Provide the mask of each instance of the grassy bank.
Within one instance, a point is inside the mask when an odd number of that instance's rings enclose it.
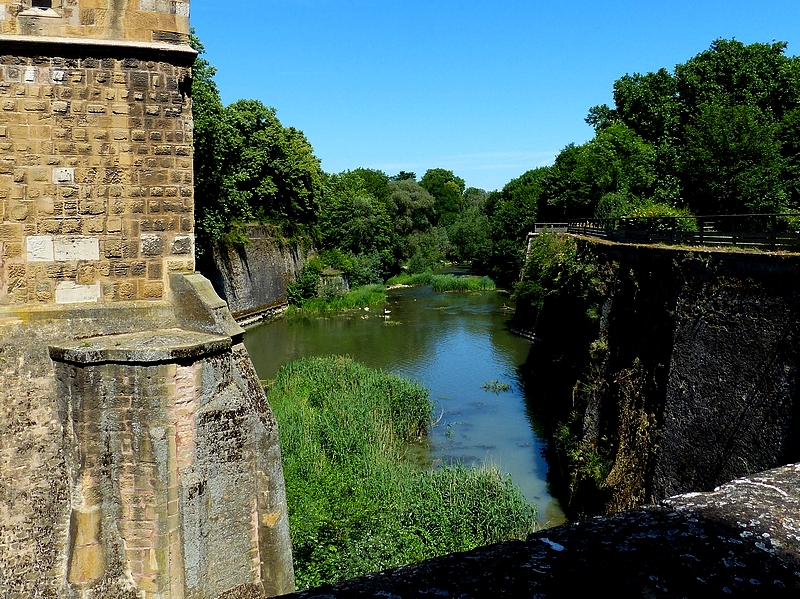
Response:
[[[279,424],[298,589],[333,582],[513,537],[521,538],[534,528],[535,512],[506,476],[491,468],[471,469],[457,466],[434,470],[414,466],[403,459],[407,443],[424,439],[432,408],[427,390],[417,383],[337,357],[303,359],[283,366],[269,392],[269,399]]]
[[[329,297],[315,297],[303,300],[301,305],[289,307],[288,314],[309,314],[337,312],[381,304],[386,301],[386,288],[382,285],[365,285],[354,289],[341,296]]]

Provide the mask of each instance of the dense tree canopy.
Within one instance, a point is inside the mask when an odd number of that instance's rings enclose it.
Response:
[[[699,214],[777,211],[798,208],[796,165],[797,147],[796,110],[800,105],[800,59],[785,56],[786,43],[746,44],[737,41],[719,39],[711,47],[675,68],[673,74],[662,68],[655,73],[626,75],[614,83],[614,108],[598,106],[591,109],[586,121],[595,126],[598,135],[620,122],[635,132],[655,153],[655,188],[651,197]]]
[[[279,224],[287,231],[307,230],[330,264],[349,271],[357,279],[371,281],[404,265],[413,270],[428,269],[449,259],[467,262],[507,283],[515,280],[520,272],[524,239],[536,222],[575,218],[786,211],[800,209],[800,59],[785,55],[786,43],[750,44],[721,39],[669,72],[665,67],[645,74],[626,74],[613,83],[613,104],[590,107],[586,121],[595,128],[595,136],[584,144],[568,144],[549,167],[534,168],[508,183],[500,192],[467,188],[463,179],[447,168],[429,168],[418,182],[416,173],[403,171],[391,176],[377,169],[362,168],[326,176],[302,132],[280,124],[274,110],[250,99],[223,106],[213,79],[215,69],[199,56],[193,80],[195,137],[196,211],[199,240],[217,238],[240,221],[258,219]]]

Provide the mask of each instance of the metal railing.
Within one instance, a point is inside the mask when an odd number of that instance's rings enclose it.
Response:
[[[712,246],[729,245],[775,249],[785,248],[800,249],[800,213],[775,213],[771,214],[752,214],[685,216],[633,217],[602,219],[579,219],[556,223],[536,223],[534,231],[528,235],[528,251],[534,237],[543,232],[565,232],[596,237],[626,243],[708,245]]]

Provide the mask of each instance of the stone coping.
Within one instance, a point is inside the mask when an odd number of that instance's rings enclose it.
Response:
[[[198,52],[188,45],[159,42],[148,42],[117,40],[18,35],[14,34],[0,34],[0,54],[25,53],[38,56],[45,55],[62,56],[82,53],[145,58],[163,58],[170,62],[188,66],[193,64]]]
[[[54,304],[40,305],[24,304],[0,306],[0,319],[12,319],[24,322],[32,322],[43,321],[92,319],[98,321],[119,320],[128,320],[132,318],[149,319],[160,323],[176,323],[173,315],[175,308],[171,301],[159,300],[133,300],[135,301],[98,304]],[[176,326],[171,324],[167,327]]]
[[[50,357],[55,361],[68,362],[80,364],[127,363],[143,364],[171,362],[196,359],[208,355],[231,350],[231,339],[227,336],[215,335],[175,328],[177,329],[154,330],[115,335],[102,336],[72,341],[59,345],[50,345],[49,350]]]

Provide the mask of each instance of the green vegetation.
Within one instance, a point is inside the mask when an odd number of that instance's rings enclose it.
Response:
[[[510,390],[510,384],[502,382],[495,380],[483,383],[483,389],[490,391],[496,394],[506,391]]]
[[[452,274],[435,275],[430,271],[425,271],[421,273],[401,273],[387,280],[387,285],[401,285],[414,286],[431,285],[434,290],[440,292],[454,291],[461,292],[494,290],[496,286],[493,280],[488,277],[468,276],[456,276]]]
[[[283,366],[269,390],[269,399],[279,424],[298,589],[336,581],[510,538],[522,538],[535,527],[535,511],[506,477],[493,468],[470,469],[460,466],[431,470],[404,461],[406,446],[423,441],[432,414],[428,392],[417,383],[337,357],[308,358]]]
[[[373,284],[358,287],[340,296],[326,296],[309,298],[301,301],[298,305],[290,305],[288,314],[332,313],[374,306],[384,303],[386,299],[386,289],[384,285]]]
[[[589,320],[595,320],[598,316],[596,302],[604,291],[604,273],[600,272],[596,263],[590,256],[581,256],[575,239],[559,233],[541,233],[531,244],[530,257],[523,271],[522,280],[516,284],[512,297],[517,303],[517,313],[531,319],[535,319],[543,307],[545,299],[552,297],[563,300],[580,300],[588,306],[586,313]]]
[[[322,174],[320,163],[302,132],[292,127],[283,127],[276,115],[276,111],[255,100],[240,100],[228,106],[223,105],[213,77],[216,71],[202,56],[203,48],[198,39],[192,35],[193,46],[201,53],[194,66],[192,83],[195,157],[195,220],[200,254],[227,234],[229,240],[244,241],[236,229],[237,224],[258,221],[276,224],[288,236],[313,237],[317,216]]]
[[[449,273],[444,275],[433,275],[431,282],[432,290],[442,292],[449,291],[462,292],[494,290],[496,287],[494,281],[488,277],[466,276],[456,276]]]
[[[800,208],[800,58],[785,56],[785,42],[744,44],[735,40],[721,40],[673,69],[624,76],[613,83],[614,104],[590,107],[586,121],[595,128],[595,136],[584,144],[568,144],[550,166],[532,169],[493,192],[467,187],[465,181],[451,170],[430,167],[418,181],[415,173],[404,171],[392,176],[376,169],[359,168],[336,174],[325,174],[302,132],[280,124],[274,110],[256,101],[243,100],[223,107],[213,79],[215,69],[200,56],[196,62],[194,83],[196,214],[199,251],[220,238],[241,244],[247,238],[241,224],[255,219],[275,224],[282,235],[314,242],[324,266],[344,270],[353,285],[380,283],[403,268],[412,274],[433,270],[448,260],[467,264],[505,286],[517,280],[522,267],[524,239],[536,222],[595,217],[665,217],[752,212],[783,212]],[[695,227],[690,218],[675,221],[681,230]],[[672,227],[673,220],[650,221],[660,227]],[[780,226],[797,227],[787,220]]]
[[[590,444],[583,441],[579,435],[582,428],[582,416],[580,412],[574,410],[565,422],[559,423],[555,432],[556,443],[567,459],[568,484],[571,497],[576,494],[581,483],[589,479],[597,489],[602,488],[613,466],[613,460],[607,439],[601,439],[599,443]]]
[[[425,286],[432,283],[433,275],[431,271],[425,271],[421,273],[415,273],[413,274],[404,272],[394,276],[387,280],[387,285]]]

